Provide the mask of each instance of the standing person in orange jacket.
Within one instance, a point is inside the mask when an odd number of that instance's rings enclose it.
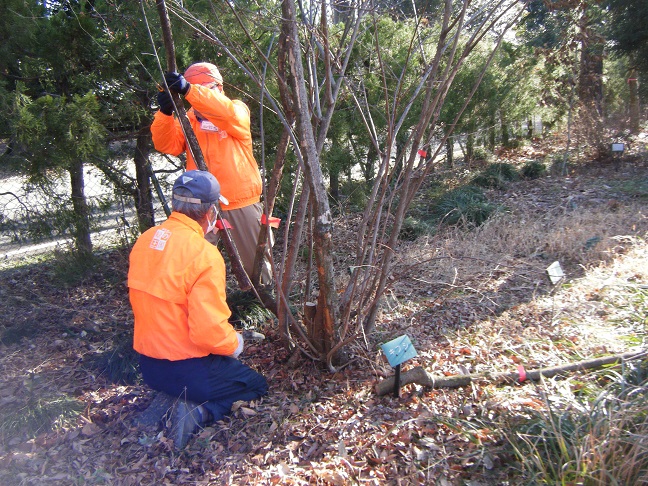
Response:
[[[198,426],[222,418],[229,413],[234,401],[255,399],[267,394],[268,386],[264,377],[237,359],[243,350],[243,338],[228,321],[231,313],[226,302],[226,286],[225,263],[217,247],[206,241],[205,235],[214,229],[220,195],[219,183],[210,172],[193,170],[183,173],[174,184],[172,206],[174,210],[165,222],[148,230],[139,237],[131,252],[128,277],[129,295],[134,315],[134,348],[140,355],[140,366],[144,380],[149,386],[179,399],[172,420],[172,432],[175,446],[181,449]]]
[[[203,153],[208,171],[215,175],[221,186],[223,196],[230,202],[227,208],[222,215],[232,226],[231,235],[240,255],[246,274],[252,276],[263,209],[260,199],[262,192],[262,179],[254,156],[250,124],[250,110],[241,100],[232,100],[223,92],[223,79],[217,67],[211,63],[201,62],[190,66],[183,75],[176,73],[165,73],[165,79],[169,89],[183,96],[193,107],[186,113]],[[158,151],[176,156],[187,152],[187,171],[197,168],[191,153],[187,149],[187,144],[179,121],[173,117],[173,103],[168,91],[161,91],[158,95],[159,110],[155,115],[151,128],[154,146]],[[271,267],[266,254],[261,273],[261,283],[265,285],[272,282]],[[217,237],[208,236],[209,241],[216,243]]]

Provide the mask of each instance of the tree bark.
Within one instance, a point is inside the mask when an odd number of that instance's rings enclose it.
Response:
[[[594,150],[594,157],[599,158],[607,152],[607,145],[603,143],[603,65],[604,41],[601,35],[596,32],[596,21],[592,19],[593,15],[591,11],[595,7],[584,5],[579,27],[580,28],[581,52],[578,91],[579,100],[581,104],[580,123],[587,141]]]
[[[340,183],[340,169],[336,168],[329,167],[329,179],[330,193],[331,197],[335,202],[339,202],[340,196],[339,190],[340,186],[339,181]]]
[[[188,118],[183,104],[176,93],[171,92],[175,107],[176,113],[181,124],[188,147],[199,170],[208,171],[203,154]],[[238,252],[220,212],[219,217],[224,228],[221,235],[221,239],[230,258],[231,271],[236,278],[241,290],[246,291],[253,288],[252,282],[244,269]],[[164,0],[156,0],[156,5],[160,19],[167,61],[167,71],[177,71],[177,66],[175,58],[175,50],[170,21]],[[263,299],[259,297],[262,302],[269,299],[268,304],[272,307],[272,297],[264,293]]]
[[[305,179],[310,189],[315,219],[313,233],[315,260],[317,268],[319,291],[315,321],[315,326],[321,326],[323,338],[321,355],[326,356],[334,343],[338,318],[337,296],[335,286],[332,253],[333,247],[332,240],[333,222],[316,145],[304,75],[294,1],[290,0],[282,0],[283,26],[287,34],[286,44],[291,74],[291,84],[296,120],[296,129],[300,142],[300,148],[303,155]],[[329,364],[336,361],[336,357],[329,357]]]
[[[468,133],[466,141],[466,156],[465,156],[468,168],[472,168],[472,164],[474,161],[474,148],[475,142],[473,133]]]
[[[76,248],[79,253],[85,255],[92,255],[92,247],[89,217],[90,213],[84,191],[85,187],[83,169],[83,162],[79,160],[73,161],[68,169],[71,181],[71,197],[75,216],[74,227],[74,235]]]
[[[201,170],[206,171],[208,170],[202,151],[188,119],[184,105],[180,99],[178,94],[169,90],[173,100],[178,119],[182,127],[183,133],[187,141],[187,146],[193,157],[197,167]],[[156,5],[160,19],[167,62],[167,71],[172,72],[177,72],[177,65],[175,57],[175,48],[170,21],[164,0],[156,0]]]
[[[454,137],[450,136],[446,141],[446,166],[451,169],[454,167]]]
[[[629,102],[630,126],[633,133],[637,133],[639,131],[640,123],[640,111],[638,91],[638,83],[636,70],[632,68],[628,79],[628,83],[630,98]]]
[[[273,169],[272,175],[268,183],[268,187],[265,198],[265,213],[268,218],[272,215],[276,196],[278,192],[285,163],[287,150],[289,143],[289,134],[288,129],[284,128],[277,147],[277,152]],[[269,251],[267,243],[271,235],[270,231],[269,220],[261,227],[257,242],[257,249],[254,262],[254,271],[251,280],[256,285],[260,280],[264,258]],[[278,316],[276,303],[274,303],[275,311],[272,312]]]
[[[469,385],[474,382],[483,381],[492,384],[505,384],[521,383],[527,380],[538,381],[541,377],[550,378],[560,374],[596,368],[624,361],[646,357],[646,351],[640,350],[611,356],[603,357],[551,367],[528,371],[519,370],[515,372],[485,373],[437,377],[429,373],[422,367],[416,367],[401,373],[400,386],[413,383],[433,388],[456,388]],[[375,390],[378,395],[384,395],[394,390],[394,376],[382,381],[375,386]]]
[[[488,149],[491,153],[495,151],[496,141],[496,135],[495,118],[494,115],[491,119],[491,126],[488,130],[487,145]]]
[[[136,145],[134,159],[136,178],[135,198],[136,210],[140,232],[144,232],[147,229],[155,226],[154,212],[149,168],[149,155],[151,151],[151,135],[150,130],[146,127],[138,132],[136,140]]]
[[[508,148],[510,145],[510,134],[509,123],[505,114],[502,111],[500,115],[501,125],[501,142],[503,147]]]

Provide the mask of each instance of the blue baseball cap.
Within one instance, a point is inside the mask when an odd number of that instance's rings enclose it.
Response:
[[[205,203],[214,204],[219,201],[227,206],[228,202],[220,193],[220,185],[216,178],[210,172],[198,170],[191,170],[183,173],[175,182],[173,188],[173,198],[180,201],[196,204],[200,204]],[[189,190],[194,197],[185,197],[174,194],[178,188],[184,188]]]

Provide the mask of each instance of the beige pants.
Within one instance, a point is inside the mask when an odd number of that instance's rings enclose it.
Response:
[[[229,229],[233,241],[236,246],[246,273],[251,277],[253,272],[254,260],[256,253],[258,238],[261,227],[261,217],[263,213],[263,206],[260,202],[251,205],[236,209],[230,210],[222,210],[223,217],[233,227]],[[272,270],[268,256],[269,250],[266,250],[262,266],[261,277],[261,284],[266,285],[272,283]],[[205,236],[210,243],[216,245],[220,238],[220,230],[215,234],[211,233]],[[274,243],[274,239],[271,230],[268,239],[271,248]]]

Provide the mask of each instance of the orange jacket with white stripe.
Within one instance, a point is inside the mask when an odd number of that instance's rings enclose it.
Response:
[[[227,210],[235,209],[259,202],[262,191],[262,182],[258,166],[253,154],[252,138],[250,130],[250,110],[241,100],[231,100],[218,90],[193,83],[185,97],[192,107],[187,113],[191,125],[195,133],[209,171],[219,180],[222,194],[229,202]],[[173,115],[169,116],[158,111],[151,126],[151,131],[154,145],[157,151],[177,156],[187,151],[187,170],[197,169],[193,158],[187,149],[187,145],[179,122]]]
[[[203,229],[197,222],[178,212],[173,212],[164,223],[148,230],[139,237],[130,254],[130,264],[128,276],[129,296],[134,315],[134,349],[141,354],[154,358],[173,361],[206,356],[210,354],[231,355],[237,349],[238,343],[237,333],[228,321],[231,314],[226,302],[225,264],[219,250],[204,238]]]

